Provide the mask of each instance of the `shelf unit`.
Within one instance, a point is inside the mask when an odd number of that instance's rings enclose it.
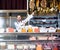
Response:
[[[60,32],[50,32],[50,33],[48,33],[46,32],[46,33],[17,33],[16,31],[15,33],[0,33],[0,38],[2,38],[0,41],[2,40],[2,41],[41,41],[41,40],[25,40],[23,39],[23,40],[18,39],[18,40],[17,39],[16,40],[14,39],[14,40],[11,40],[11,39],[10,40],[4,40],[2,37],[9,36],[11,37],[11,36],[15,36],[15,37],[19,35],[21,36],[21,35],[24,35],[24,36],[27,35],[27,36],[54,36],[54,35],[60,35]],[[60,41],[60,39],[55,39]],[[44,40],[45,42],[46,40]],[[52,41],[52,40],[49,40]],[[49,41],[47,40],[47,41]],[[42,40],[43,41],[43,40]],[[54,40],[53,41],[54,41]]]
[[[38,26],[38,27],[54,27],[54,28],[59,28],[60,27],[60,24],[59,24],[60,22],[59,21],[60,21],[60,14],[57,14],[53,16],[53,15],[51,16],[49,15],[49,16],[35,16],[29,22],[30,25],[32,25],[32,26]],[[40,35],[43,34],[48,36],[51,36],[52,37],[52,36],[57,36],[58,37],[58,39],[54,40],[53,39],[52,40],[46,40],[45,43],[51,42],[52,43],[52,50],[53,50],[53,45],[54,45],[54,43],[59,43],[60,42],[60,39],[59,38],[60,38],[60,33],[59,32],[56,32],[54,33],[54,32],[51,32],[51,33],[45,33],[45,34],[44,33],[41,33]],[[50,34],[48,35],[48,34]],[[53,23],[53,24],[52,24]],[[39,34],[38,34],[39,35]],[[43,41],[42,42],[43,42]]]
[[[7,40],[2,38],[0,41],[1,42],[5,42],[7,44],[11,44],[9,43],[16,44],[31,44],[42,43],[40,44],[49,43],[49,41],[52,45],[53,47],[53,43],[59,42],[58,43],[60,42],[60,39],[52,40],[54,39],[50,40],[46,39],[48,40],[29,40],[27,39],[23,40],[25,39],[22,40],[18,39],[20,40],[15,39],[17,40],[13,39],[15,40],[10,39],[9,41],[9,39]],[[60,35],[60,32],[51,32],[47,33],[49,32],[43,33],[44,32],[40,33],[16,33],[18,32],[12,33],[8,33],[4,32],[6,33],[0,33],[0,39],[2,34],[2,36],[11,36],[13,35],[16,36],[21,35],[19,36],[23,35],[32,36],[30,35],[34,36],[32,35],[36,36],[34,35],[39,36],[44,36],[42,35],[46,36],[47,34],[47,36]],[[51,49],[53,50],[53,48]]]
[[[60,13],[58,13],[58,27],[60,27]]]
[[[43,27],[55,27],[56,28],[58,24],[58,16],[56,15],[52,16],[35,16],[30,20],[29,24],[34,26]]]

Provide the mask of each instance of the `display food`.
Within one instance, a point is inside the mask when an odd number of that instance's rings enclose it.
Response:
[[[5,29],[4,28],[0,28],[0,33],[4,33]]]
[[[46,36],[38,36],[37,39],[40,40],[47,40],[48,37]]]
[[[48,32],[56,32],[56,29],[52,27],[51,26],[48,30]]]
[[[27,31],[27,26],[21,26],[18,31],[18,32],[22,33],[26,33]]]
[[[23,44],[24,48],[24,50],[28,50],[28,45],[27,44]]]
[[[17,44],[16,49],[21,50],[23,49],[23,45],[19,44]]]
[[[29,43],[24,44],[26,43],[22,44],[23,43],[19,44],[16,44],[12,43],[6,44],[5,42],[1,42],[0,45],[0,49],[3,50],[7,49],[8,50],[53,50],[51,49],[55,50],[59,50],[60,49],[60,45],[59,47],[58,43],[54,43],[52,44],[51,42],[43,43],[37,43],[35,44],[31,43],[27,44]],[[53,49],[52,47],[53,44]]]
[[[18,31],[18,32],[23,33],[41,33],[54,32],[60,32],[60,29],[57,29],[53,27],[48,27],[50,28],[43,27],[31,26],[28,25],[28,26],[21,27]],[[7,27],[6,32],[12,32],[10,33],[17,31],[13,28],[8,28]],[[1,31],[0,30],[1,33],[4,32],[4,29],[0,29]]]
[[[53,50],[58,50],[58,48],[56,47],[54,47]]]
[[[48,44],[44,44],[44,50],[51,50],[52,49]]]
[[[32,33],[33,31],[32,27],[29,27],[28,30],[29,33]]]
[[[58,28],[57,27],[56,32],[60,32],[60,28]]]
[[[0,42],[0,49],[3,49],[1,50],[6,49],[6,43],[4,42]]]
[[[46,0],[42,0],[41,3],[41,7],[46,8],[47,4],[47,1]]]
[[[33,32],[35,33],[39,33],[40,31],[41,30],[37,27],[33,27]]]
[[[48,32],[48,29],[44,27],[40,27],[40,33],[43,32]]]
[[[60,29],[57,29],[56,32],[60,32]]]
[[[56,43],[54,43],[53,46],[53,50],[58,50],[58,46],[57,48],[58,44]]]
[[[43,50],[43,48],[41,44],[37,44],[36,50]]]
[[[22,28],[21,31],[22,33],[26,33],[28,31],[24,28]]]
[[[36,6],[38,9],[39,5],[39,0],[36,0]]]
[[[33,11],[35,6],[34,1],[35,0],[30,0],[29,7],[31,11]]]
[[[53,36],[48,38],[50,39],[48,40],[56,40],[57,37]]]
[[[20,32],[21,32],[21,28],[17,31]]]
[[[10,28],[6,28],[6,32],[11,32],[11,33],[16,31],[13,29],[15,28],[8,27]]]
[[[13,50],[17,48],[16,47],[14,44],[8,44],[7,47],[7,49]]]
[[[58,8],[60,12],[60,3],[59,1]]]
[[[33,36],[28,39],[30,40],[36,40],[36,37]]]
[[[35,49],[36,47],[36,45],[32,44],[30,44],[29,47],[31,49]]]

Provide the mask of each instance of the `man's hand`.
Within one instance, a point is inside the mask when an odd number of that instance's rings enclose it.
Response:
[[[30,14],[31,13],[27,12],[28,15],[35,15],[33,14],[37,12],[35,11],[34,11]]]
[[[37,11],[33,11],[35,12],[32,12],[32,15],[34,15],[34,13]]]

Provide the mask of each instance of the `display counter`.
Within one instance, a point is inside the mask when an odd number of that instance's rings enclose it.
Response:
[[[21,32],[12,32],[12,33],[11,32],[9,33],[9,32],[0,33],[0,45],[1,46],[0,49],[7,50],[9,49],[9,50],[16,50],[16,49],[32,49],[32,50],[38,50],[40,47],[44,47],[42,49],[52,49],[53,50],[54,49],[54,47],[56,47],[59,48],[58,46],[60,45],[58,45],[60,43],[60,37],[59,36],[60,36],[60,32],[49,32],[48,34],[47,32],[42,32],[42,33],[21,33]],[[47,47],[45,47],[46,45]],[[54,47],[51,46],[54,46]],[[39,46],[39,48],[38,47]],[[41,45],[41,46],[40,45]],[[31,47],[32,46],[32,47]],[[29,47],[29,48],[28,48]],[[49,48],[48,48],[49,47]]]

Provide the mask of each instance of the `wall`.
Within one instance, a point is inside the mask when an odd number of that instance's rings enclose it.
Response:
[[[27,9],[27,0],[0,0],[0,9],[13,9],[11,10],[16,9]]]

